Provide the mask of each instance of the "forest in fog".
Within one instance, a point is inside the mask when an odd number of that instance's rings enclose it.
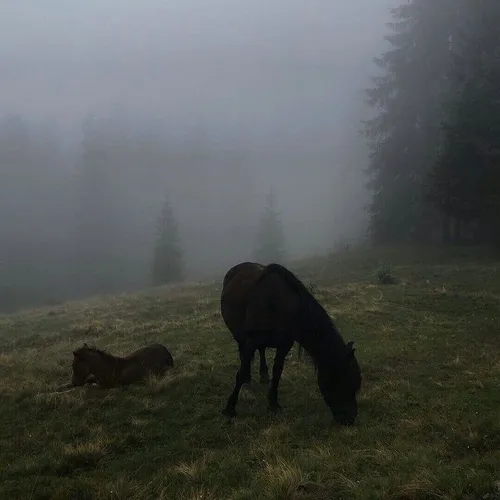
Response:
[[[497,30],[500,8],[494,0],[415,0],[404,2],[384,0],[340,1],[334,4],[289,2],[285,14],[280,3],[257,1],[245,7],[221,0],[208,7],[192,0],[181,3],[153,1],[147,6],[136,3],[90,2],[73,7],[57,2],[20,7],[13,3],[0,6],[0,62],[2,69],[0,119],[0,308],[8,310],[92,295],[135,290],[162,283],[220,275],[237,262],[249,259],[282,261],[329,251],[342,242],[360,242],[366,238],[374,244],[499,244],[500,35]]]
[[[343,24],[351,18],[352,8],[347,4],[339,17],[331,6],[319,12],[305,12],[300,2],[291,2],[285,17],[278,2],[257,2],[243,9],[225,1],[214,3],[212,10],[194,1],[167,4],[155,0],[146,6],[127,1],[114,10],[112,2],[88,2],[79,6],[30,3],[30,8],[9,4],[0,6],[0,37],[2,72],[0,111],[0,198],[1,204],[0,303],[4,309],[55,302],[95,294],[136,290],[161,282],[156,275],[160,219],[166,202],[177,227],[177,246],[182,254],[182,271],[176,279],[193,280],[220,275],[237,262],[257,257],[270,192],[286,252],[286,260],[327,251],[340,240],[352,241],[363,235],[366,216],[362,206],[368,200],[362,171],[367,149],[358,127],[366,108],[362,93],[370,73],[371,41],[381,40],[376,26],[368,41],[352,48],[352,59],[339,50],[338,39],[355,36]],[[368,8],[364,24],[370,25],[369,12],[385,15],[383,9]]]
[[[113,293],[144,288],[155,282],[152,272],[155,248],[163,205],[167,202],[177,229],[177,243],[182,253],[183,279],[195,280],[222,272],[239,260],[252,259],[258,249],[259,232],[269,193],[273,192],[275,211],[286,237],[287,255],[299,255],[312,251],[328,249],[334,242],[335,227],[330,223],[335,209],[334,200],[327,200],[319,209],[313,195],[321,189],[305,179],[294,185],[285,179],[286,190],[267,162],[252,158],[252,149],[243,142],[233,141],[221,147],[202,130],[196,129],[185,137],[172,138],[158,120],[131,118],[116,111],[103,117],[88,115],[83,122],[81,140],[68,147],[50,126],[29,121],[18,115],[9,115],[0,120],[0,161],[2,165],[0,186],[3,216],[0,220],[3,244],[0,250],[2,277],[0,298],[5,306],[26,302],[56,302],[62,299],[98,293]],[[288,157],[287,152],[283,156],[289,161],[282,175],[304,165]],[[282,209],[288,200],[291,205],[287,213]],[[350,227],[345,224],[345,234],[349,236]]]

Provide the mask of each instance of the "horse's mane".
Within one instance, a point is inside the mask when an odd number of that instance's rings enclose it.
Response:
[[[320,327],[332,329],[338,334],[337,330],[331,318],[324,308],[301,281],[288,268],[276,263],[271,263],[265,267],[258,280],[259,282],[266,276],[273,273],[278,274],[299,297],[303,306],[302,313],[307,317],[307,321],[315,323],[315,326]]]
[[[318,344],[327,339],[335,343],[339,343],[343,346],[344,342],[339,332],[330,316],[323,307],[302,282],[288,268],[276,263],[271,263],[265,267],[257,281],[261,281],[266,276],[272,274],[278,274],[286,283],[298,296],[302,306],[300,313],[300,321],[304,326],[307,325],[308,332],[310,332],[309,337],[312,341]],[[310,353],[314,363],[317,364],[317,355]],[[319,354],[326,354],[320,350]]]
[[[84,345],[79,349],[83,349],[102,355],[105,359],[110,361],[120,359],[119,357],[115,356],[109,352],[94,345],[88,346],[90,345]]]

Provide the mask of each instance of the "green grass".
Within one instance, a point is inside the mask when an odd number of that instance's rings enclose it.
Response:
[[[286,363],[279,394],[284,411],[276,416],[267,414],[266,388],[258,384],[257,363],[253,363],[254,385],[243,389],[237,409],[240,415],[230,424],[220,413],[233,384],[237,363],[237,349],[219,314],[220,282],[149,290],[141,294],[100,298],[0,317],[0,498],[45,499],[269,499],[364,499],[497,498],[500,472],[500,262],[477,250],[383,250],[358,252],[303,261],[290,266],[308,285],[314,283],[315,293],[337,323],[346,340],[356,339],[357,355],[363,371],[363,384],[359,399],[359,419],[353,429],[336,426],[319,393],[311,364],[297,362],[297,349]],[[56,387],[69,381],[73,349],[86,341],[122,355],[150,342],[163,342],[173,353],[176,368],[163,379],[151,379],[144,384],[106,391],[90,388],[55,394]],[[374,274],[381,261],[389,262],[398,284],[381,285]],[[271,366],[273,351],[268,350],[268,362]]]

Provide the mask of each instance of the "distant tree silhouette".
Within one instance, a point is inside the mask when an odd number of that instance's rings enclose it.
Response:
[[[114,204],[121,199],[116,186],[116,166],[108,143],[110,132],[105,121],[89,114],[83,123],[83,136],[80,154],[74,174],[74,201],[75,205],[74,236],[74,279],[85,294],[100,293],[112,293],[116,291],[117,278],[123,272],[120,265],[118,244],[120,236],[120,223],[124,216]]]
[[[172,207],[167,197],[165,197],[157,225],[157,231],[153,257],[152,274],[152,281],[153,285],[159,285],[172,282],[182,281],[184,276],[183,259],[182,251],[179,240],[179,230],[177,222],[174,215]]]
[[[276,209],[276,196],[272,188],[266,197],[266,204],[263,213],[261,217],[259,230],[257,236],[256,247],[254,251],[254,259],[259,262],[266,264],[272,262],[283,262],[286,256],[285,247],[285,238],[280,215]]]

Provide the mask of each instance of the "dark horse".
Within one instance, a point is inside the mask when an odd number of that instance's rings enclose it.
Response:
[[[85,342],[83,346],[73,351],[73,363],[72,386],[82,386],[89,382],[90,377],[102,388],[110,388],[122,385],[126,385],[140,381],[150,375],[162,376],[167,369],[173,366],[173,357],[166,347],[160,344],[152,344],[141,348],[124,357],[119,357],[93,346],[88,346]]]
[[[236,376],[235,386],[222,413],[233,418],[237,414],[235,409],[242,384],[250,379],[251,362],[256,349],[261,353],[261,376],[265,362],[265,347],[276,348],[272,378],[268,392],[268,409],[275,412],[281,408],[278,402],[278,387],[287,354],[296,341],[309,354],[317,371],[319,389],[335,420],[344,425],[353,425],[357,416],[357,394],[361,385],[361,374],[352,341],[346,344],[328,314],[299,279],[288,269],[276,263],[265,266],[252,262],[243,262],[231,268],[224,278],[221,296],[221,312],[226,325],[238,344],[240,359],[240,366]]]

